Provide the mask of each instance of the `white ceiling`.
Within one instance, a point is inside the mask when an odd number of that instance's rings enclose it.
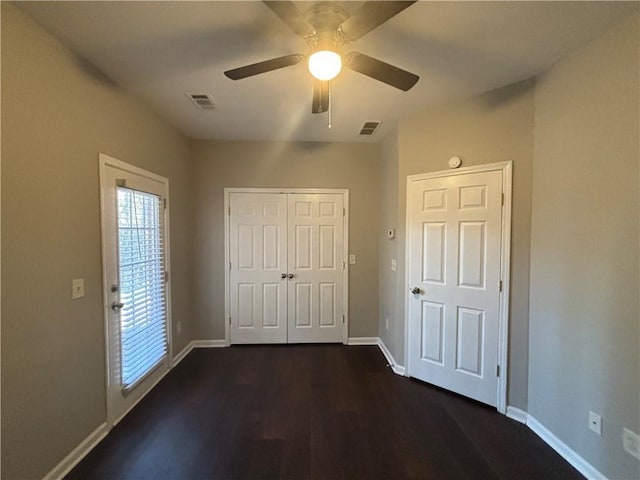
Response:
[[[254,1],[170,2],[23,2],[18,5],[67,46],[123,88],[135,94],[189,137],[203,139],[291,140],[318,141],[378,141],[398,119],[410,113],[496,88],[540,73],[565,54],[601,34],[607,28],[638,9],[638,2],[418,2],[353,44],[346,51],[359,51],[420,75],[420,81],[406,93],[347,69],[332,82],[332,129],[327,128],[327,114],[311,114],[312,78],[303,64],[235,82],[222,75],[225,70],[291,53],[307,53],[306,42],[296,35],[262,3]],[[211,93],[217,106],[213,111],[196,110],[186,93]],[[384,122],[374,138],[357,137],[364,121]],[[350,14],[363,2],[339,2]],[[300,11],[309,8],[312,2],[296,2]]]

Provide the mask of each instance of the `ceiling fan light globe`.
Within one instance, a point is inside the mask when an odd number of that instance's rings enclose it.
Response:
[[[332,80],[334,78],[340,73],[342,66],[342,61],[340,55],[335,52],[327,50],[322,50],[316,52],[309,56],[308,67],[310,72],[316,79],[324,81]]]

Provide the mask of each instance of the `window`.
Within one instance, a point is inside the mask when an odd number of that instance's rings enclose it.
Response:
[[[167,354],[165,259],[164,225],[164,210],[160,196],[123,187],[117,187],[117,211],[120,309],[119,321],[121,376],[121,383],[124,391],[132,388],[164,360]]]

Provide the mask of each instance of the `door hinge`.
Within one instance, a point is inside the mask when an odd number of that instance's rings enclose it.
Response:
[[[342,269],[344,270],[346,267],[346,263],[344,260],[342,263]]]
[[[502,292],[503,290],[503,283],[501,279],[499,282],[499,292]]]
[[[496,376],[499,377],[500,377],[500,365],[497,365],[496,370]]]
[[[231,317],[229,317],[229,325],[231,325]]]
[[[164,275],[164,279],[165,283],[167,283],[169,279],[169,275],[168,271],[165,270]]]
[[[345,321],[345,317],[346,316],[342,315],[342,322],[344,325]]]
[[[229,271],[231,271],[232,267],[232,263],[230,260],[229,265]]]
[[[343,207],[343,217],[346,216],[346,208]]]
[[[228,206],[228,216],[231,216],[231,206]]]
[[[505,198],[505,196],[503,192],[501,195],[501,205],[504,206]]]
[[[165,198],[163,198],[163,208],[166,209],[167,207],[167,199]]]

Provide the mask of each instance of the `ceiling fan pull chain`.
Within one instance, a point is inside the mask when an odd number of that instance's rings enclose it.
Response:
[[[332,111],[331,106],[332,96],[331,92],[332,88],[332,83],[330,80],[328,83],[328,93],[329,99],[328,97],[329,102],[328,109],[328,128],[331,129],[332,127]]]

